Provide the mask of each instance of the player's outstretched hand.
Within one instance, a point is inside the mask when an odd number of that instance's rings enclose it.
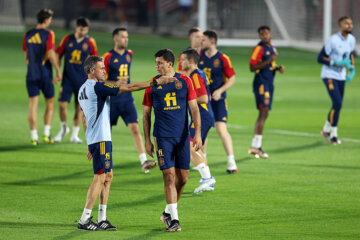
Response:
[[[117,85],[121,85],[126,84],[128,83],[128,79],[126,78],[123,78],[119,79],[116,83]]]
[[[212,97],[213,100],[217,101],[221,98],[221,94],[222,94],[221,90],[218,89],[214,91],[211,97]]]
[[[157,79],[156,80],[158,84],[159,85],[163,85],[173,82],[177,81],[177,78],[174,77],[162,76]]]
[[[194,138],[193,139],[193,146],[196,152],[197,151],[202,147],[202,141],[201,136],[195,134]]]
[[[280,65],[278,71],[279,69],[279,71],[282,75],[284,73],[285,67],[282,65]]]
[[[92,156],[90,152],[89,151],[88,149],[87,156],[87,158],[90,162],[92,160]]]
[[[149,156],[153,157],[154,149],[154,147],[151,141],[145,141],[145,147],[146,151]]]

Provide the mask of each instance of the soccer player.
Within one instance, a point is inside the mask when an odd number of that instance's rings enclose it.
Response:
[[[113,177],[113,171],[110,119],[110,105],[109,96],[115,96],[122,93],[140,90],[156,85],[159,86],[174,81],[175,78],[163,77],[145,82],[140,82],[129,84],[113,85],[109,83],[105,82],[105,66],[102,58],[97,56],[89,56],[84,63],[84,71],[88,74],[88,78],[79,91],[78,101],[84,113],[83,123],[86,134],[86,139],[88,146],[88,151],[87,155],[88,159],[93,161],[93,166],[94,176],[91,184],[88,190],[85,207],[81,218],[78,223],[78,229],[95,231],[102,230],[115,230],[118,229],[108,221],[106,215],[106,210],[110,187]],[[92,221],[91,212],[98,195],[99,197],[99,210],[97,224]]]
[[[190,109],[194,124],[195,130],[193,141],[194,150],[197,151],[201,148],[201,121],[196,99],[196,94],[191,81],[187,76],[177,73],[173,70],[174,60],[174,55],[172,51],[168,49],[161,49],[155,55],[156,69],[159,75],[153,78],[155,80],[162,76],[175,77],[176,81],[165,86],[155,86],[146,89],[143,102],[144,107],[143,114],[143,125],[144,131],[146,152],[153,157],[154,147],[150,138],[151,112],[154,107],[155,120],[153,133],[158,161],[159,166],[163,173],[165,197],[167,204],[165,210],[160,218],[166,225],[166,231],[170,232],[181,231],[177,208],[177,204],[188,179],[190,164],[190,142],[188,122],[188,110]]]
[[[111,106],[110,116],[111,126],[117,125],[117,122],[120,115],[124,122],[128,126],[133,137],[135,146],[139,154],[140,161],[142,166],[142,170],[144,173],[148,173],[150,168],[156,167],[156,162],[154,161],[147,160],[143,143],[138,124],[138,119],[136,107],[135,107],[133,95],[129,92],[110,98],[110,108]],[[113,32],[113,39],[115,44],[114,48],[103,55],[107,73],[106,80],[115,82],[118,81],[124,83],[130,83],[130,69],[132,61],[133,53],[131,50],[127,49],[128,43],[128,33],[126,28],[116,28]]]
[[[333,35],[325,42],[324,46],[320,52],[318,58],[318,62],[322,64],[321,77],[325,85],[332,102],[332,106],[322,130],[320,134],[326,138],[329,143],[336,145],[342,142],[338,139],[337,128],[344,95],[345,83],[347,81],[351,81],[355,74],[354,61],[354,52],[356,44],[356,40],[352,33],[353,26],[351,18],[344,16],[338,19],[339,32]],[[347,76],[347,70],[349,70],[349,74]]]
[[[49,9],[42,9],[37,14],[37,23],[36,27],[26,32],[23,41],[23,50],[25,53],[25,58],[27,65],[26,85],[29,98],[29,102],[28,121],[30,126],[31,144],[35,146],[39,144],[38,140],[37,123],[37,112],[40,90],[42,91],[45,97],[46,107],[44,118],[44,129],[43,142],[53,144],[54,142],[50,135],[51,124],[54,112],[54,85],[53,87],[52,64],[56,70],[56,77],[54,78],[54,82],[58,83],[62,77],[59,64],[55,52],[55,36],[53,31],[46,29],[50,26],[52,19],[53,11]]]
[[[196,99],[200,113],[201,121],[201,134],[202,144],[204,144],[206,138],[209,131],[211,127],[214,127],[214,117],[210,102],[209,89],[206,76],[204,72],[197,67],[199,56],[198,52],[193,49],[189,49],[182,52],[180,60],[181,65],[183,70],[186,71],[186,75],[190,77],[195,88],[197,98]],[[205,156],[202,150],[195,151],[195,150],[192,144],[190,144],[191,160],[195,166],[199,170],[201,177],[201,183],[199,187],[195,189],[194,193],[199,193],[205,191],[213,191],[216,181],[211,175],[209,167]],[[195,130],[194,125],[192,120],[190,126],[190,142],[192,142],[195,134]]]
[[[193,27],[188,31],[188,35],[190,42],[190,46],[185,49],[185,50],[192,49],[196,50],[199,54],[201,50],[201,42],[203,34],[202,33],[199,27]],[[177,67],[176,72],[182,73],[184,72],[180,63],[181,58],[181,54],[180,54],[177,61]]]
[[[54,138],[55,142],[61,142],[64,136],[69,134],[70,130],[66,123],[67,117],[67,106],[70,101],[73,93],[75,97],[75,112],[73,129],[71,139],[70,137],[70,142],[75,143],[82,143],[82,140],[78,137],[79,129],[80,131],[81,113],[80,106],[78,102],[78,91],[82,84],[86,81],[87,77],[83,69],[83,64],[89,55],[98,55],[97,48],[95,40],[87,35],[89,28],[89,19],[81,17],[76,20],[75,33],[65,36],[57,48],[56,51],[59,57],[59,63],[63,55],[64,57],[64,69],[62,82],[59,97],[59,109],[61,124],[60,132]]]
[[[284,74],[284,66],[276,66],[277,51],[274,45],[271,44],[271,32],[269,26],[259,26],[258,31],[259,37],[261,41],[258,44],[252,51],[250,62],[250,71],[255,73],[253,84],[253,90],[256,102],[256,106],[259,112],[255,125],[254,136],[252,140],[251,148],[248,151],[249,154],[254,154],[256,158],[268,158],[268,154],[262,150],[262,134],[265,122],[271,109],[273,97],[274,86],[273,84],[276,70]]]
[[[234,155],[231,135],[229,133],[226,125],[228,118],[226,91],[235,83],[235,73],[229,57],[217,50],[216,46],[218,37],[216,31],[208,30],[203,33],[201,44],[202,49],[200,56],[198,67],[204,71],[210,83],[209,85],[211,96],[211,105],[214,113],[216,130],[221,139],[227,155],[228,160],[227,163],[227,173],[237,173],[237,168]]]

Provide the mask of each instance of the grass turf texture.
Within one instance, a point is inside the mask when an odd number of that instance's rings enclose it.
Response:
[[[360,149],[360,141],[345,141],[339,146],[331,146],[318,134],[322,127],[330,107],[330,100],[319,76],[321,66],[316,63],[317,54],[286,48],[279,49],[278,63],[286,65],[285,75],[278,74],[275,81],[275,96],[272,110],[265,127],[263,147],[270,155],[268,160],[256,159],[246,153],[250,145],[257,112],[252,91],[253,74],[249,72],[248,62],[252,48],[220,48],[231,57],[236,73],[236,85],[228,91],[229,123],[239,172],[234,175],[226,175],[226,155],[214,128],[209,134],[208,157],[211,172],[217,181],[215,191],[194,195],[193,191],[199,184],[199,172],[191,172],[179,205],[179,214],[183,232],[165,233],[159,218],[165,206],[162,175],[158,169],[152,169],[148,175],[142,174],[138,157],[129,131],[119,119],[119,125],[113,129],[114,179],[111,188],[107,214],[110,221],[120,229],[116,232],[95,233],[76,230],[76,225],[84,206],[87,190],[92,179],[92,164],[86,160],[86,144],[70,144],[67,136],[61,144],[30,146],[27,119],[28,100],[25,84],[26,68],[21,50],[23,33],[0,33],[0,74],[1,78],[0,97],[0,173],[0,239],[97,239],[101,237],[108,239],[318,239],[357,239],[360,235]],[[132,81],[148,80],[156,74],[153,54],[160,48],[172,48],[177,56],[189,43],[185,40],[148,36],[131,36],[129,47],[135,52],[131,71]],[[360,139],[360,120],[359,99],[360,83],[358,75],[346,88],[345,97],[339,125],[339,138]],[[109,33],[90,33],[97,41],[100,55],[113,47],[113,41]],[[42,95],[38,111],[39,133],[41,138],[43,130],[44,101]],[[52,131],[53,137],[59,129],[58,105],[56,101]],[[275,129],[311,133],[318,136],[301,136],[282,134]],[[139,116],[142,115],[142,101],[143,91],[134,93]],[[73,108],[73,102],[69,106],[68,122],[72,127]],[[56,30],[56,45],[66,32]],[[98,201],[91,214],[97,219]],[[81,129],[81,138],[85,139]],[[59,89],[57,85],[56,97]]]

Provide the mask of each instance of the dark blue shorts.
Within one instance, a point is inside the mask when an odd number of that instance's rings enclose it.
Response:
[[[100,142],[88,145],[89,152],[90,152],[93,158],[93,166],[94,174],[100,174],[108,172],[110,172],[113,167],[112,154],[112,142],[110,141],[106,141],[104,142]]]
[[[208,121],[203,121],[202,119],[201,124],[201,137],[203,145],[207,137],[208,133],[210,129],[213,125],[213,123]],[[193,121],[191,121],[190,126],[190,140],[192,141],[195,135],[195,129]]]
[[[63,80],[62,84],[60,89],[59,96],[58,100],[61,102],[66,102],[70,103],[72,95],[74,94],[75,96],[75,102],[78,102],[78,93],[80,88],[82,84],[72,84],[71,82]]]
[[[34,97],[40,95],[40,90],[42,91],[45,97],[45,98],[49,99],[53,97],[54,97],[54,86],[51,79],[48,79],[44,80],[28,80],[26,81],[26,85],[29,97]]]
[[[270,111],[272,104],[274,87],[273,84],[265,84],[257,82],[254,82],[253,86],[253,90],[255,97],[256,105],[257,109],[259,109],[268,108]]]
[[[190,169],[190,137],[188,136],[184,138],[158,138],[154,137],[157,156],[158,158],[158,164],[161,170],[166,169],[173,167],[186,170]]]
[[[211,105],[213,110],[215,121],[216,122],[224,122],[226,123],[228,119],[228,112],[227,99],[225,98],[221,98],[219,101],[211,100]]]
[[[133,101],[129,101],[125,102],[111,102],[110,107],[110,121],[112,126],[117,124],[117,122],[120,115],[121,117],[125,123],[127,125],[131,123],[138,123],[138,118],[137,111],[135,105]]]

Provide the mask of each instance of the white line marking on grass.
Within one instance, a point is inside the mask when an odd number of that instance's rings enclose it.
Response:
[[[297,132],[284,130],[274,129],[266,129],[267,132],[275,133],[277,134],[295,136],[309,137],[324,138],[319,134],[321,133],[317,134],[302,132]],[[230,128],[237,129],[253,129],[253,127],[244,126],[232,124],[228,124],[226,125]],[[360,139],[346,138],[340,138],[341,141],[357,143],[360,143]]]

